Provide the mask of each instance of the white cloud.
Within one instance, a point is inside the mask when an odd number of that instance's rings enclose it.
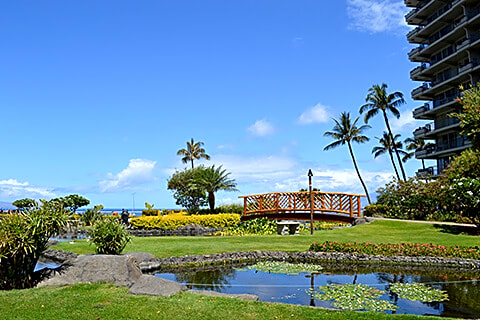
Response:
[[[270,135],[274,133],[275,132],[275,128],[274,127],[271,123],[267,121],[262,119],[263,120],[257,120],[254,124],[247,128],[247,131],[251,134],[255,136],[259,136],[260,137]]]
[[[328,110],[329,108],[319,103],[313,107],[306,110],[301,114],[298,120],[298,123],[302,124],[323,123],[328,122],[331,116]]]
[[[405,6],[403,0],[347,0],[347,11],[348,15],[351,20],[350,25],[351,28],[372,33],[396,31],[408,26],[407,25],[404,17],[408,10]]]
[[[156,161],[147,160],[145,159],[131,159],[127,167],[117,174],[109,173],[106,179],[99,182],[100,190],[102,192],[115,192],[127,190],[131,190],[140,185],[155,181],[153,173],[156,163]]]
[[[402,133],[408,133],[408,137],[416,127],[420,126],[426,122],[422,121],[419,121],[413,118],[412,111],[414,110],[410,109],[404,111],[400,113],[400,118],[396,119],[395,117],[391,120],[390,120],[393,133],[395,134],[399,132]]]
[[[32,186],[27,182],[20,182],[15,179],[10,179],[6,180],[0,180],[0,196],[5,198],[12,199],[16,199],[28,197],[31,198],[50,198],[55,197],[55,193],[53,192],[53,188],[44,187]]]

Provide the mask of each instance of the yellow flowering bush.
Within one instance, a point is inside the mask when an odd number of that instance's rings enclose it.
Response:
[[[201,225],[208,228],[219,228],[235,226],[240,222],[240,215],[238,214],[224,213],[212,215],[186,215],[182,213],[175,213],[164,216],[150,216],[138,217],[131,219],[130,224],[133,229],[151,229],[174,230],[183,226],[192,224],[197,225]]]

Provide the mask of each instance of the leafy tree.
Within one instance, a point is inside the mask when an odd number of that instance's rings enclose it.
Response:
[[[405,162],[410,159],[414,157],[416,151],[424,150],[424,149],[428,148],[434,144],[425,141],[425,140],[421,139],[411,138],[412,137],[405,139],[404,143],[406,144],[406,150],[410,151],[412,151],[407,153],[402,157],[402,161]],[[421,159],[423,169],[425,170],[426,169],[424,159]]]
[[[364,143],[370,140],[367,136],[362,135],[363,132],[371,126],[367,125],[364,125],[357,127],[358,116],[352,123],[349,112],[342,112],[339,120],[333,119],[336,124],[331,131],[324,132],[324,136],[332,137],[335,141],[323,148],[327,150],[333,149],[341,145],[347,144],[352,160],[354,166],[359,179],[365,191],[369,204],[371,204],[371,200],[366,186],[362,178],[356,162],[351,143],[353,142],[360,143]]]
[[[23,198],[25,199],[19,199],[14,201],[12,204],[21,210],[30,209],[34,208],[38,206],[38,203],[33,199],[27,198]]]
[[[229,179],[230,173],[226,173],[228,172],[220,166],[216,168],[213,166],[208,168],[200,167],[195,178],[195,183],[205,190],[208,194],[208,201],[211,213],[215,213],[215,192],[220,190],[229,191],[239,191],[234,187],[236,187],[236,183],[234,179]]]
[[[467,91],[463,86],[459,86],[462,91],[461,97],[457,99],[461,104],[463,108],[461,113],[454,113],[450,115],[453,117],[457,117],[461,122],[460,126],[462,129],[461,133],[468,136],[472,139],[473,147],[476,149],[480,149],[480,82],[475,86],[471,86]]]
[[[400,113],[397,108],[401,105],[406,103],[401,92],[396,92],[389,94],[387,92],[387,85],[383,82],[382,85],[373,85],[369,90],[366,99],[367,103],[360,108],[360,113],[362,114],[366,112],[364,119],[366,124],[372,118],[380,112],[382,113],[388,132],[392,141],[395,140],[391,130],[387,114],[388,111],[393,114],[396,118],[400,118]],[[406,180],[406,176],[400,156],[400,153],[394,143],[393,145],[402,174],[403,180]]]
[[[71,211],[72,212],[76,212],[77,209],[83,206],[87,206],[90,202],[89,200],[77,194],[73,194],[65,197],[55,198],[50,200],[50,202],[59,204],[64,208]]]
[[[192,170],[194,167],[194,160],[197,159],[204,158],[207,160],[211,159],[209,155],[205,153],[205,149],[201,147],[205,144],[202,142],[197,142],[195,143],[193,138],[192,137],[191,141],[187,141],[187,147],[186,149],[184,148],[177,151],[177,155],[182,156],[182,162],[185,163],[191,162]]]
[[[196,167],[198,168],[186,169],[180,171],[176,171],[168,181],[168,190],[174,190],[174,195],[173,195],[176,200],[176,204],[186,208],[189,211],[197,210],[202,206],[206,204],[206,192],[204,188],[195,183],[195,179],[197,175],[199,170],[203,170],[203,167]]]
[[[28,288],[34,286],[37,280],[34,273],[35,266],[42,253],[47,247],[48,240],[65,226],[69,218],[68,212],[58,203],[42,200],[41,205],[32,209],[26,210],[19,214],[12,214],[0,220],[0,289],[17,289]]]
[[[388,153],[394,169],[397,179],[400,180],[400,178],[393,156],[393,150],[395,145],[400,154],[404,155],[408,154],[402,150],[402,146],[403,148],[402,142],[396,140],[400,138],[400,134],[395,134],[393,142],[390,135],[386,132],[384,132],[382,137],[374,137],[379,141],[379,145],[374,147],[371,152],[374,154],[374,159],[381,155]]]

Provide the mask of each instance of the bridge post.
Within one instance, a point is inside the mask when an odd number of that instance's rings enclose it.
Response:
[[[247,197],[244,197],[244,216],[246,216],[247,206]]]
[[[275,213],[277,213],[278,215],[279,211],[279,193],[276,193],[275,208]]]
[[[350,217],[353,217],[353,198],[350,194],[349,198],[350,202]]]
[[[360,196],[357,196],[357,205],[358,203],[357,211],[358,209],[357,213],[358,217],[361,217],[361,200]]]

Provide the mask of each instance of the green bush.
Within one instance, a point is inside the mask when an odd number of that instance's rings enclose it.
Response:
[[[160,210],[158,209],[145,209],[143,210],[142,211],[142,216],[159,216],[160,214]]]
[[[370,242],[362,243],[355,242],[343,243],[335,241],[327,241],[320,244],[315,242],[310,246],[309,250],[315,252],[337,252],[359,254],[391,256],[410,256],[421,257],[425,256],[451,258],[480,259],[480,251],[478,246],[472,247],[454,247],[437,245],[429,243],[405,243],[397,244],[375,243]]]
[[[241,222],[234,226],[228,227],[216,233],[215,235],[229,236],[232,235],[261,235],[276,234],[277,230],[277,220],[269,220],[268,218],[264,217]]]
[[[127,231],[125,226],[118,221],[118,219],[99,219],[94,225],[91,234],[90,232],[91,242],[96,246],[95,250],[97,254],[120,254],[128,243],[130,242],[132,237]]]
[[[231,204],[227,205],[223,205],[216,207],[214,211],[216,213],[214,214],[225,213],[230,213],[243,214],[244,210],[243,205],[237,204]],[[211,214],[211,210],[209,209],[199,209],[194,211],[197,214]]]
[[[97,220],[101,218],[102,216],[101,210],[103,209],[103,205],[98,205],[91,209],[87,209],[83,214],[79,216],[79,220],[86,226],[90,226],[94,224]]]
[[[388,215],[388,206],[380,204],[373,204],[366,206],[363,210],[364,217],[365,216],[372,217],[379,216],[384,217]]]
[[[69,218],[68,214],[59,204],[43,201],[39,207],[32,208],[19,214],[9,214],[0,220],[0,289],[17,289],[28,288],[34,286],[37,279],[34,278],[34,269],[42,252],[46,249],[49,238],[59,232],[66,224]]]
[[[174,213],[164,216],[151,216],[131,218],[130,224],[133,229],[153,229],[174,230],[180,227],[191,224],[200,225],[210,228],[220,228],[233,226],[239,223],[240,219],[240,215],[236,214],[227,214],[205,215],[187,215],[179,213]]]

